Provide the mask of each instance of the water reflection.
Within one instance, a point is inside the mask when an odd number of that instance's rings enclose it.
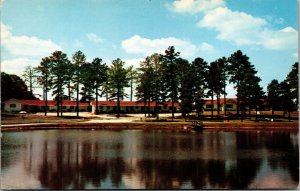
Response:
[[[13,184],[8,181],[6,177],[13,177],[13,173],[23,170],[25,171],[19,181],[23,182],[23,188],[74,189],[101,188],[158,188],[162,189],[179,188],[230,188],[235,189],[276,187],[296,188],[299,180],[298,143],[297,134],[286,132],[214,132],[192,133],[170,133],[154,131],[98,131],[53,130],[49,131],[41,131],[10,133],[3,133],[2,146],[2,187],[7,188],[14,188]],[[260,179],[279,174],[281,178],[275,184],[261,185]],[[32,177],[34,184],[28,185],[27,177]]]

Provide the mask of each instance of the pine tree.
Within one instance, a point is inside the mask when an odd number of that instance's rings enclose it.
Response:
[[[163,62],[165,82],[166,92],[167,97],[169,97],[172,103],[172,121],[174,118],[174,102],[178,100],[179,84],[179,79],[178,70],[176,67],[176,63],[180,53],[175,51],[175,47],[171,46],[165,51],[165,55],[163,55]]]
[[[52,54],[49,58],[51,63],[50,74],[50,81],[53,88],[54,89],[53,92],[52,96],[55,96],[57,101],[57,116],[59,116],[59,111],[60,113],[61,117],[63,113],[62,111],[62,107],[64,92],[64,85],[66,85],[66,72],[67,72],[66,68],[69,61],[66,54],[60,51],[56,51],[52,53]]]
[[[292,97],[298,107],[299,101],[299,87],[298,89],[299,79],[298,75],[299,73],[298,67],[298,63],[297,61],[294,65],[293,63],[292,69],[289,73],[286,78],[286,81],[289,85],[291,89],[291,91]]]
[[[280,97],[279,92],[280,94],[279,84],[278,80],[274,79],[273,79],[267,87],[267,95],[268,105],[272,110],[272,118],[274,118],[274,111],[279,110],[280,108]]]
[[[241,100],[241,82],[244,78],[246,73],[253,71],[254,71],[254,67],[249,61],[249,57],[243,54],[242,51],[238,50],[238,51],[232,54],[228,59],[228,64],[229,64],[228,68],[228,72],[230,76],[230,78],[229,82],[233,83],[236,85],[234,86],[237,92],[236,97],[237,95],[237,117],[239,117],[240,111],[242,109],[243,111],[244,107],[241,108],[241,107],[240,103],[244,100]]]
[[[93,77],[91,82],[94,83],[94,88],[96,104],[96,114],[99,114],[98,101],[98,97],[100,94],[99,95],[100,87],[107,81],[108,75],[108,68],[106,64],[104,63],[102,63],[102,59],[96,58],[92,61],[92,66],[93,70],[90,72],[92,72],[89,76]]]
[[[130,79],[128,74],[129,72],[129,70],[125,68],[124,67],[125,62],[118,58],[118,59],[112,61],[112,65],[110,67],[108,71],[108,76],[110,91],[110,99],[117,99],[117,116],[119,119],[120,115],[120,100],[124,98],[126,95],[124,91],[125,86],[126,87],[129,87],[129,83]]]
[[[192,93],[193,95],[193,102],[195,103],[195,107],[197,111],[197,115],[199,118],[200,113],[203,112],[204,102],[203,97],[204,99],[205,94],[204,92],[207,86],[206,78],[207,74],[208,66],[207,62],[203,60],[204,59],[198,57],[192,62],[191,69],[192,75],[190,76],[192,81],[193,81]]]
[[[179,76],[180,86],[179,91],[181,103],[181,110],[182,114],[186,121],[186,115],[192,111],[193,109],[193,82],[194,84],[193,78],[190,77],[193,75],[192,70],[191,64],[186,60],[179,58],[177,61],[177,67],[179,72]]]
[[[27,85],[29,88],[29,92],[33,95],[34,95],[33,90],[34,89],[36,88],[38,83],[37,78],[37,73],[36,75],[37,71],[31,66],[29,65],[27,66],[26,66],[22,76],[24,80],[24,81]]]
[[[43,86],[43,98],[45,101],[45,108],[44,113],[45,111],[45,116],[47,116],[48,104],[48,92],[50,89],[50,85],[51,83],[49,81],[50,75],[51,61],[49,57],[44,57],[46,58],[43,58],[39,66],[36,68],[34,69],[37,71],[38,75],[38,83]]]
[[[72,57],[72,62],[74,66],[73,65],[74,70],[73,81],[74,85],[73,89],[74,88],[76,92],[76,108],[77,118],[79,118],[79,96],[80,92],[81,76],[81,69],[82,65],[86,63],[86,58],[84,54],[80,51],[78,51],[74,53]]]

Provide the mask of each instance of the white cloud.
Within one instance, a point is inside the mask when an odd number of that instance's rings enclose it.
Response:
[[[88,33],[90,34],[87,34],[87,38],[91,41],[97,43],[102,43],[104,40],[96,35],[97,34],[92,33]]]
[[[122,47],[127,53],[140,54],[146,56],[150,55],[154,53],[161,53],[163,54],[166,49],[170,46],[174,46],[177,52],[178,51],[179,51],[181,56],[185,58],[187,58],[191,57],[195,55],[197,51],[197,46],[193,44],[188,41],[179,39],[172,37],[156,39],[151,39],[143,38],[138,35],[135,35],[130,38],[122,41]]]
[[[291,27],[287,27],[281,30],[273,30],[267,28],[267,21],[261,18],[255,17],[243,12],[233,11],[225,7],[220,7],[206,13],[200,22],[196,25],[201,28],[213,29],[218,32],[217,38],[221,40],[232,42],[237,45],[259,45],[264,47],[268,49],[284,49],[297,46],[298,36],[298,32]]]
[[[135,67],[135,69],[139,67],[140,67],[140,62],[144,60],[144,58],[134,58],[130,59],[123,59],[121,60],[125,62],[125,66],[128,67],[133,66],[134,69]]]
[[[225,4],[224,0],[176,0],[171,4],[167,4],[167,7],[171,10],[175,12],[182,13],[186,13],[195,14],[200,12],[204,12],[221,6],[224,6]]]
[[[57,50],[61,50],[61,48],[56,44],[50,40],[48,40],[40,39],[34,36],[24,36],[26,35],[18,36],[14,36],[11,31],[11,27],[7,26],[2,23],[1,24],[1,41],[2,41],[1,45],[11,54],[16,56],[37,57],[42,57],[46,56],[50,54],[54,51]]]
[[[6,60],[2,61],[1,64],[1,68],[2,72],[7,72],[5,73],[21,75],[24,71],[26,66],[30,66],[34,67],[38,66],[40,61],[26,58],[15,58],[17,59]]]
[[[225,7],[220,7],[208,12],[198,24],[199,27],[203,28],[214,29],[219,32],[217,38],[224,40],[232,41],[239,45],[250,44],[257,41],[253,37],[254,33],[261,30],[264,25],[266,24],[265,20],[259,18],[255,18],[250,15],[246,14],[242,12],[234,12]]]
[[[268,29],[263,30],[260,35],[261,39],[261,42],[260,42],[265,48],[272,49],[280,50],[281,49],[292,48],[297,47],[298,39],[298,32],[294,29],[291,27],[287,27],[283,29],[278,31],[275,31]]]
[[[204,52],[210,52],[214,50],[214,48],[211,44],[204,42],[202,43],[201,44],[199,47],[200,50]]]

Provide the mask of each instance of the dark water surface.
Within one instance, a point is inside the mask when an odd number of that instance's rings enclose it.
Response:
[[[224,132],[204,131],[200,133],[190,132],[177,132],[130,130],[115,131],[103,130],[38,130],[22,132],[2,132],[1,175],[1,186],[5,189],[15,188],[38,189],[96,189],[149,188],[168,189],[173,188],[184,189],[231,188],[235,189],[256,188],[297,188],[299,179],[299,156],[298,133],[286,132],[270,132],[256,131]]]

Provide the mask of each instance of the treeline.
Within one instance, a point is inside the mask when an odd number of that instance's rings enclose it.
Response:
[[[136,96],[142,101],[150,103],[152,101],[160,102],[168,99],[173,102],[181,101],[181,110],[184,116],[194,110],[199,114],[203,112],[204,102],[204,98],[211,98],[211,116],[213,119],[214,111],[213,103],[215,97],[217,100],[217,114],[220,115],[221,106],[219,98],[224,97],[224,105],[226,105],[226,86],[230,83],[234,84],[237,94],[237,119],[241,113],[246,113],[247,110],[250,118],[250,110],[259,110],[263,108],[263,103],[267,100],[268,105],[272,110],[274,116],[274,110],[278,110],[290,112],[297,109],[298,103],[298,63],[294,64],[291,71],[283,82],[279,83],[275,79],[269,84],[267,95],[259,84],[261,80],[257,75],[257,71],[254,66],[250,63],[249,58],[239,50],[230,55],[228,58],[222,57],[210,63],[208,63],[201,58],[196,58],[190,63],[186,60],[179,57],[180,53],[175,51],[174,47],[170,47],[166,50],[164,55],[154,54],[146,58],[141,64],[141,68],[138,69],[137,82],[137,92]],[[224,107],[224,115],[226,115],[226,107]]]
[[[4,100],[5,101],[12,98],[21,99],[36,99],[36,97],[31,93],[33,92],[28,91],[28,88],[26,84],[23,79],[18,76],[14,74],[8,74],[4,72],[1,72],[1,101],[2,105]],[[2,107],[3,109],[3,104]]]
[[[55,51],[50,56],[43,58],[39,66],[35,68],[27,67],[23,76],[28,85],[31,93],[35,81],[43,87],[43,96],[44,100],[48,100],[48,92],[52,89],[52,95],[57,101],[57,116],[62,115],[62,101],[66,100],[87,101],[94,100],[98,101],[98,97],[106,97],[107,100],[117,100],[118,104],[117,111],[119,117],[120,111],[120,101],[129,96],[131,101],[134,93],[138,101],[143,102],[145,106],[150,105],[151,102],[161,103],[167,101],[174,103],[180,101],[181,105],[181,109],[184,116],[194,110],[199,114],[203,112],[204,103],[204,99],[210,97],[213,105],[214,98],[216,97],[218,105],[218,115],[221,109],[220,100],[222,96],[226,102],[226,86],[230,83],[234,84],[237,94],[237,118],[242,113],[252,110],[260,110],[264,99],[268,99],[268,106],[273,110],[282,110],[290,112],[298,108],[298,63],[294,64],[291,71],[283,82],[279,82],[274,79],[268,86],[268,90],[267,94],[259,84],[261,80],[257,75],[257,71],[252,63],[250,63],[248,56],[244,54],[239,50],[230,55],[228,58],[222,57],[210,63],[199,57],[190,62],[180,57],[180,53],[176,51],[174,47],[170,46],[163,54],[153,54],[145,58],[141,63],[140,67],[134,70],[132,66],[125,68],[125,62],[120,59],[113,60],[109,68],[100,58],[94,58],[91,63],[86,61],[86,56],[80,51],[75,52],[70,59],[62,51]],[[125,88],[130,87],[130,95],[125,94]],[[155,108],[154,115],[159,113],[158,107]],[[76,112],[79,117],[78,105],[77,103]],[[133,86],[134,82],[136,85],[135,92]],[[95,113],[99,113],[98,106]],[[172,115],[174,118],[174,110],[172,110]],[[213,116],[213,106],[211,114]]]

